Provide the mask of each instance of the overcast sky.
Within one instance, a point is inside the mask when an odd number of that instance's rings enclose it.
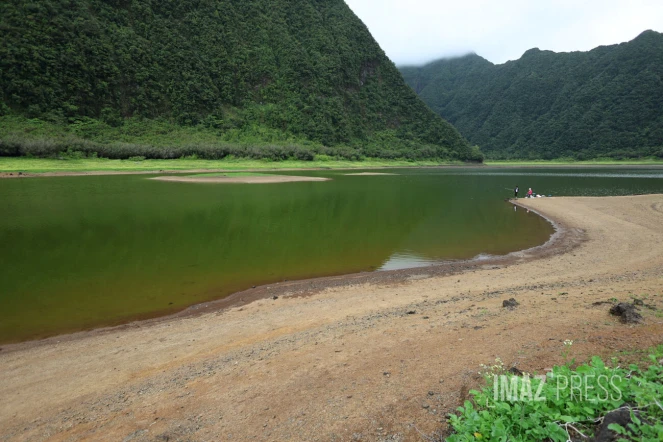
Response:
[[[398,65],[423,63],[434,59],[474,52],[496,64],[517,59],[527,50],[533,48],[563,52],[580,50],[585,51],[595,47],[629,41],[648,28],[663,33],[663,0],[504,0],[498,1],[468,0],[345,0],[363,21],[390,58]]]

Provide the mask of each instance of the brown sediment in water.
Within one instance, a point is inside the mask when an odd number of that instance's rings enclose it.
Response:
[[[540,372],[562,361],[563,340],[574,340],[571,357],[581,360],[595,354],[606,356],[623,349],[645,348],[663,342],[663,320],[658,316],[663,306],[663,195],[628,197],[590,198],[543,198],[517,202],[555,222],[558,231],[546,245],[505,256],[416,269],[367,273],[269,285],[240,293],[220,301],[193,307],[175,316],[6,347],[0,352],[0,440],[146,439],[166,439],[233,440],[349,440],[358,435],[365,441],[396,435],[405,441],[439,428],[446,412],[452,411],[478,383],[478,365],[492,363],[496,357],[527,372]],[[628,300],[630,294],[648,294],[645,302],[656,310],[642,308],[645,323],[627,327],[608,314],[610,299]],[[503,299],[514,298],[521,304],[512,311],[502,307]]]
[[[151,179],[155,180],[173,182],[196,183],[233,183],[256,184],[278,183],[299,182],[316,182],[329,181],[329,178],[299,176],[277,175],[238,176],[213,176],[209,177],[203,176],[163,176],[152,178]]]

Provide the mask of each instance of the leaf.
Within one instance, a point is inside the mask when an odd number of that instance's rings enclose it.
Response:
[[[625,435],[627,434],[626,429],[622,426],[616,423],[613,423],[608,425],[608,429],[616,433],[621,435]]]

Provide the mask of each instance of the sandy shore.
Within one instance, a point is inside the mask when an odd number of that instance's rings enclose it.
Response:
[[[539,250],[440,270],[433,269],[354,276],[305,290],[303,285],[262,288],[262,293],[279,293],[278,300],[258,295],[253,302],[223,310],[203,309],[203,313],[24,345],[5,347],[0,353],[0,440],[377,440],[421,440],[419,434],[443,428],[444,414],[454,409],[476,383],[479,364],[492,362],[497,357],[526,371],[540,371],[562,361],[563,340],[574,340],[571,356],[610,355],[619,350],[649,347],[663,342],[663,195],[633,197],[533,199],[520,203],[556,221],[560,230],[554,243]],[[658,310],[643,309],[644,324],[625,326],[608,314],[609,304],[594,304],[612,299],[626,300],[636,294]],[[521,305],[513,311],[502,308],[502,300],[514,297]]]
[[[174,182],[199,183],[234,183],[257,184],[275,183],[298,182],[310,182],[329,181],[330,178],[298,176],[276,175],[260,175],[252,176],[213,176],[209,177],[201,176],[163,176],[152,178],[154,180]]]
[[[371,172],[361,172],[359,173],[347,173],[344,175],[351,176],[394,176],[399,174],[391,173]]]

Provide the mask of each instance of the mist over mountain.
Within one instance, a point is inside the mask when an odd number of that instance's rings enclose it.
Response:
[[[600,157],[629,158],[653,156],[663,157],[663,34],[646,30],[632,41],[616,45],[602,46],[587,52],[556,53],[532,48],[518,60],[496,65],[475,54],[456,58],[439,60],[420,67],[412,66],[399,68],[406,81],[431,108],[452,124],[473,144],[479,145],[487,157],[497,159],[549,159],[565,157],[584,159]]]
[[[38,119],[61,129],[62,133],[102,143],[114,138],[131,141],[134,132],[142,132],[141,140],[150,139],[150,134],[186,127],[200,128],[211,144],[244,145],[293,144],[312,151],[356,156],[476,159],[478,155],[456,129],[434,113],[408,88],[394,64],[386,56],[367,29],[342,0],[258,0],[249,2],[236,0],[102,0],[40,1],[10,0],[0,3],[0,114],[7,126],[18,127],[13,132],[6,128],[0,138],[15,140],[13,147],[5,145],[4,154],[21,154],[20,138],[29,136],[22,119]],[[179,150],[163,155],[156,148],[147,150],[147,157],[179,156]],[[222,157],[229,152],[222,152],[210,156]]]

